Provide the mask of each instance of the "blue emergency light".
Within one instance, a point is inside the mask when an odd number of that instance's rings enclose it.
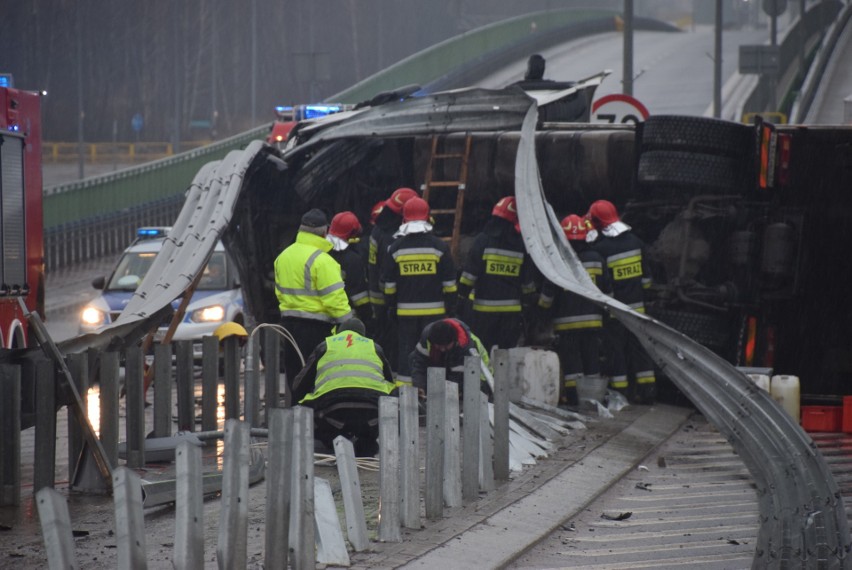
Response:
[[[12,88],[14,87],[14,83],[12,74],[6,73],[0,73],[0,87]]]
[[[169,229],[170,228],[158,227],[142,227],[137,230],[137,238],[148,238],[165,237]]]

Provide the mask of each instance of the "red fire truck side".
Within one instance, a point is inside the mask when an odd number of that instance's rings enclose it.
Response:
[[[0,87],[0,244],[3,254],[0,263],[0,340],[3,348],[21,348],[30,345],[27,322],[18,300],[23,299],[29,311],[38,311],[43,318],[45,297],[42,198],[40,94],[6,87]]]

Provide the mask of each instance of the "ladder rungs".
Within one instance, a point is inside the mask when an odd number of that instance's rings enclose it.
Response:
[[[456,209],[434,209],[429,212],[434,215],[442,215],[453,214],[457,213]]]
[[[450,158],[461,159],[465,157],[465,155],[461,153],[448,153],[444,154],[437,154],[433,155],[432,160],[440,159],[448,159]]]
[[[457,187],[460,189],[464,189],[465,185],[462,181],[432,181],[427,184],[427,186],[432,187]]]

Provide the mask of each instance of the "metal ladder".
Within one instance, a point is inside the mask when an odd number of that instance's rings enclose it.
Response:
[[[449,242],[451,253],[454,259],[458,260],[459,241],[464,202],[464,195],[468,170],[468,162],[471,146],[472,136],[467,134],[464,143],[464,150],[460,153],[446,153],[439,150],[439,135],[433,135],[432,139],[431,154],[425,177],[425,181],[422,187],[424,200],[430,204],[430,212],[437,222],[438,216],[452,216],[452,234],[448,237],[441,237],[444,241]],[[434,180],[435,163],[444,160],[460,160],[458,180]],[[456,191],[455,208],[447,208],[431,209],[430,197],[433,189],[447,189]]]

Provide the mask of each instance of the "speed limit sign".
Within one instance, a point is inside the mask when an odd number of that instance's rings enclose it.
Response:
[[[621,94],[609,94],[594,102],[592,106],[592,122],[597,123],[637,123],[646,119],[649,115],[647,108],[639,101],[632,96]]]

